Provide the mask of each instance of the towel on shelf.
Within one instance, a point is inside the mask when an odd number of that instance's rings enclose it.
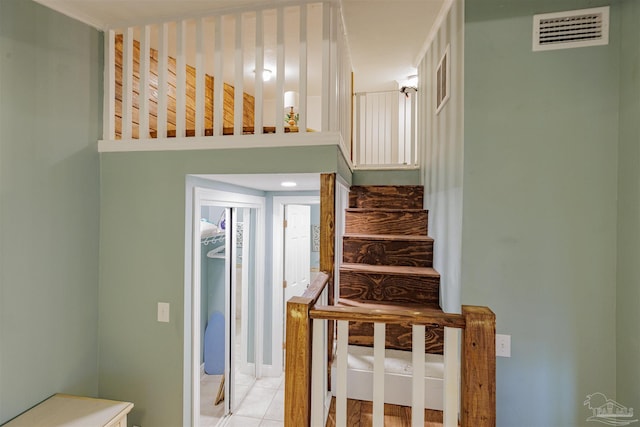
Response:
[[[223,233],[218,227],[217,225],[209,222],[203,218],[200,222],[201,239],[204,239],[208,237],[213,237]]]

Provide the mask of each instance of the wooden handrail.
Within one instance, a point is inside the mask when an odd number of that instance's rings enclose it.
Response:
[[[309,313],[312,308],[317,302],[325,288],[330,287],[331,278],[325,271],[317,274],[313,281],[302,295],[293,297],[287,301],[286,338],[285,379],[285,426],[310,426],[311,400],[311,379],[312,323]]]
[[[310,311],[310,315],[311,319],[343,320],[374,323],[424,325],[431,327],[439,327],[444,326],[448,327],[461,328],[465,328],[465,321],[461,314],[457,314],[445,313],[438,310],[426,308],[405,308],[397,306],[385,306],[378,308],[373,305],[369,305],[369,307],[337,306],[320,306],[315,308]]]

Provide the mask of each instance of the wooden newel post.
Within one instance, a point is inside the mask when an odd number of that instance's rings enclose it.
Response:
[[[495,339],[495,315],[488,307],[462,306],[462,314],[465,320],[465,327],[462,339],[462,352],[461,381],[462,385],[461,402],[461,427],[496,427],[496,386],[495,382],[496,372]]]
[[[287,303],[286,336],[287,349],[285,363],[285,427],[304,427],[310,425],[311,405],[311,370],[312,330],[309,312],[311,305],[311,300],[303,297],[293,297]]]

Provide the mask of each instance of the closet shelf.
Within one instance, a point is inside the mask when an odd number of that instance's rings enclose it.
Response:
[[[225,233],[223,232],[221,233],[210,236],[204,237],[206,238],[201,239],[201,243],[205,245],[206,246],[210,244],[216,244],[224,242],[225,238]]]

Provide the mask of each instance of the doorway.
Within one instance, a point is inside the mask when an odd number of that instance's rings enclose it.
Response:
[[[320,199],[318,194],[310,196],[277,196],[273,198],[273,283],[282,283],[282,286],[273,286],[273,310],[272,314],[273,330],[273,344],[271,374],[276,376],[282,374],[284,365],[284,346],[286,310],[286,301],[294,295],[301,295],[311,281],[313,272],[319,268],[319,253],[314,250],[314,226],[319,224],[319,211]]]
[[[195,187],[193,203],[193,269],[192,273],[191,348],[190,380],[191,386],[191,425],[196,427],[215,426],[221,419],[234,413],[260,373],[262,356],[262,333],[259,320],[262,316],[262,299],[264,260],[264,198]]]

